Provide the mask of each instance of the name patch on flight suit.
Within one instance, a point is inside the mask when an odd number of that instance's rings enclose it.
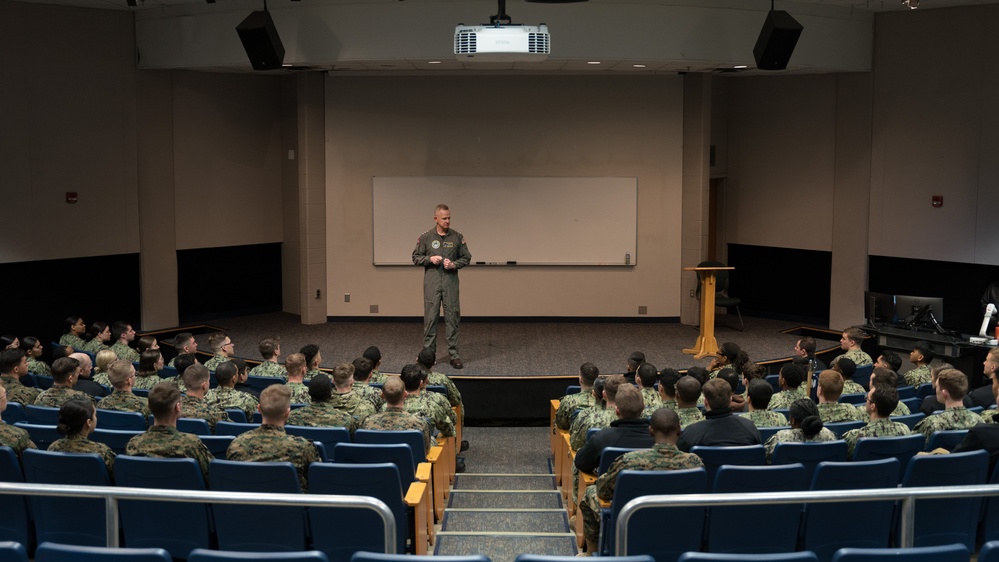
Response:
[[[444,242],[443,245],[444,248],[454,248],[454,243],[449,241],[448,242]]]

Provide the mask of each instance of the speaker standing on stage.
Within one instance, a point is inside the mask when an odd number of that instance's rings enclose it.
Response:
[[[436,348],[437,323],[440,309],[443,303],[447,343],[451,366],[457,369],[463,368],[458,349],[458,342],[460,315],[458,270],[471,262],[471,256],[463,236],[458,232],[450,228],[450,211],[447,205],[441,204],[436,206],[434,214],[435,227],[422,234],[419,239],[412,255],[414,264],[425,267],[424,284],[425,324],[424,347]]]

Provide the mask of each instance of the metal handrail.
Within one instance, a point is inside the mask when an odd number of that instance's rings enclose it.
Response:
[[[172,501],[194,503],[251,504],[258,505],[291,506],[334,507],[372,510],[381,517],[384,527],[385,554],[396,554],[396,523],[393,513],[383,501],[369,496],[343,495],[232,492],[172,490],[123,487],[81,486],[0,482],[0,494],[14,495],[104,498],[106,508],[106,543],[108,547],[119,547],[119,527],[118,500]]]
[[[736,495],[718,494],[684,494],[654,495],[638,497],[626,503],[619,513],[615,528],[615,556],[627,556],[628,524],[632,516],[641,509],[668,507],[723,506],[802,503],[828,503],[852,501],[902,501],[902,510],[900,516],[900,546],[906,548],[913,546],[915,501],[919,499],[933,499],[967,497],[999,496],[999,484],[984,485],[872,489],[864,490],[808,491],[763,493],[749,493]]]

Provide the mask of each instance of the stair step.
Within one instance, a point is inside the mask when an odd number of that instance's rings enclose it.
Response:
[[[458,474],[453,484],[453,490],[553,490],[555,486],[555,479],[553,475],[508,474]]]
[[[493,562],[513,562],[517,553],[526,553],[561,556],[574,556],[577,552],[576,537],[571,533],[548,536],[520,534],[505,534],[501,533],[489,534],[480,533],[454,534],[438,533],[434,551],[434,555],[466,555],[483,553],[489,555]]]
[[[448,500],[447,508],[473,508],[544,509],[556,509],[563,508],[561,493],[555,490],[541,491],[478,490],[474,491],[462,490],[452,490]]]
[[[568,526],[567,512],[563,509],[528,510],[518,509],[501,510],[493,509],[447,509],[442,524],[441,533],[467,532],[472,533],[488,533],[501,529],[503,533],[525,533],[538,535],[551,533],[560,534],[567,534]]]

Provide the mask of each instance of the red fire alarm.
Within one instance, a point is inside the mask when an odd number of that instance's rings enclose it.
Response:
[[[941,196],[932,196],[932,207],[937,208],[939,208],[943,206],[943,197]]]
[[[78,200],[78,196],[77,192],[66,192],[66,202],[69,203],[76,203]]]

